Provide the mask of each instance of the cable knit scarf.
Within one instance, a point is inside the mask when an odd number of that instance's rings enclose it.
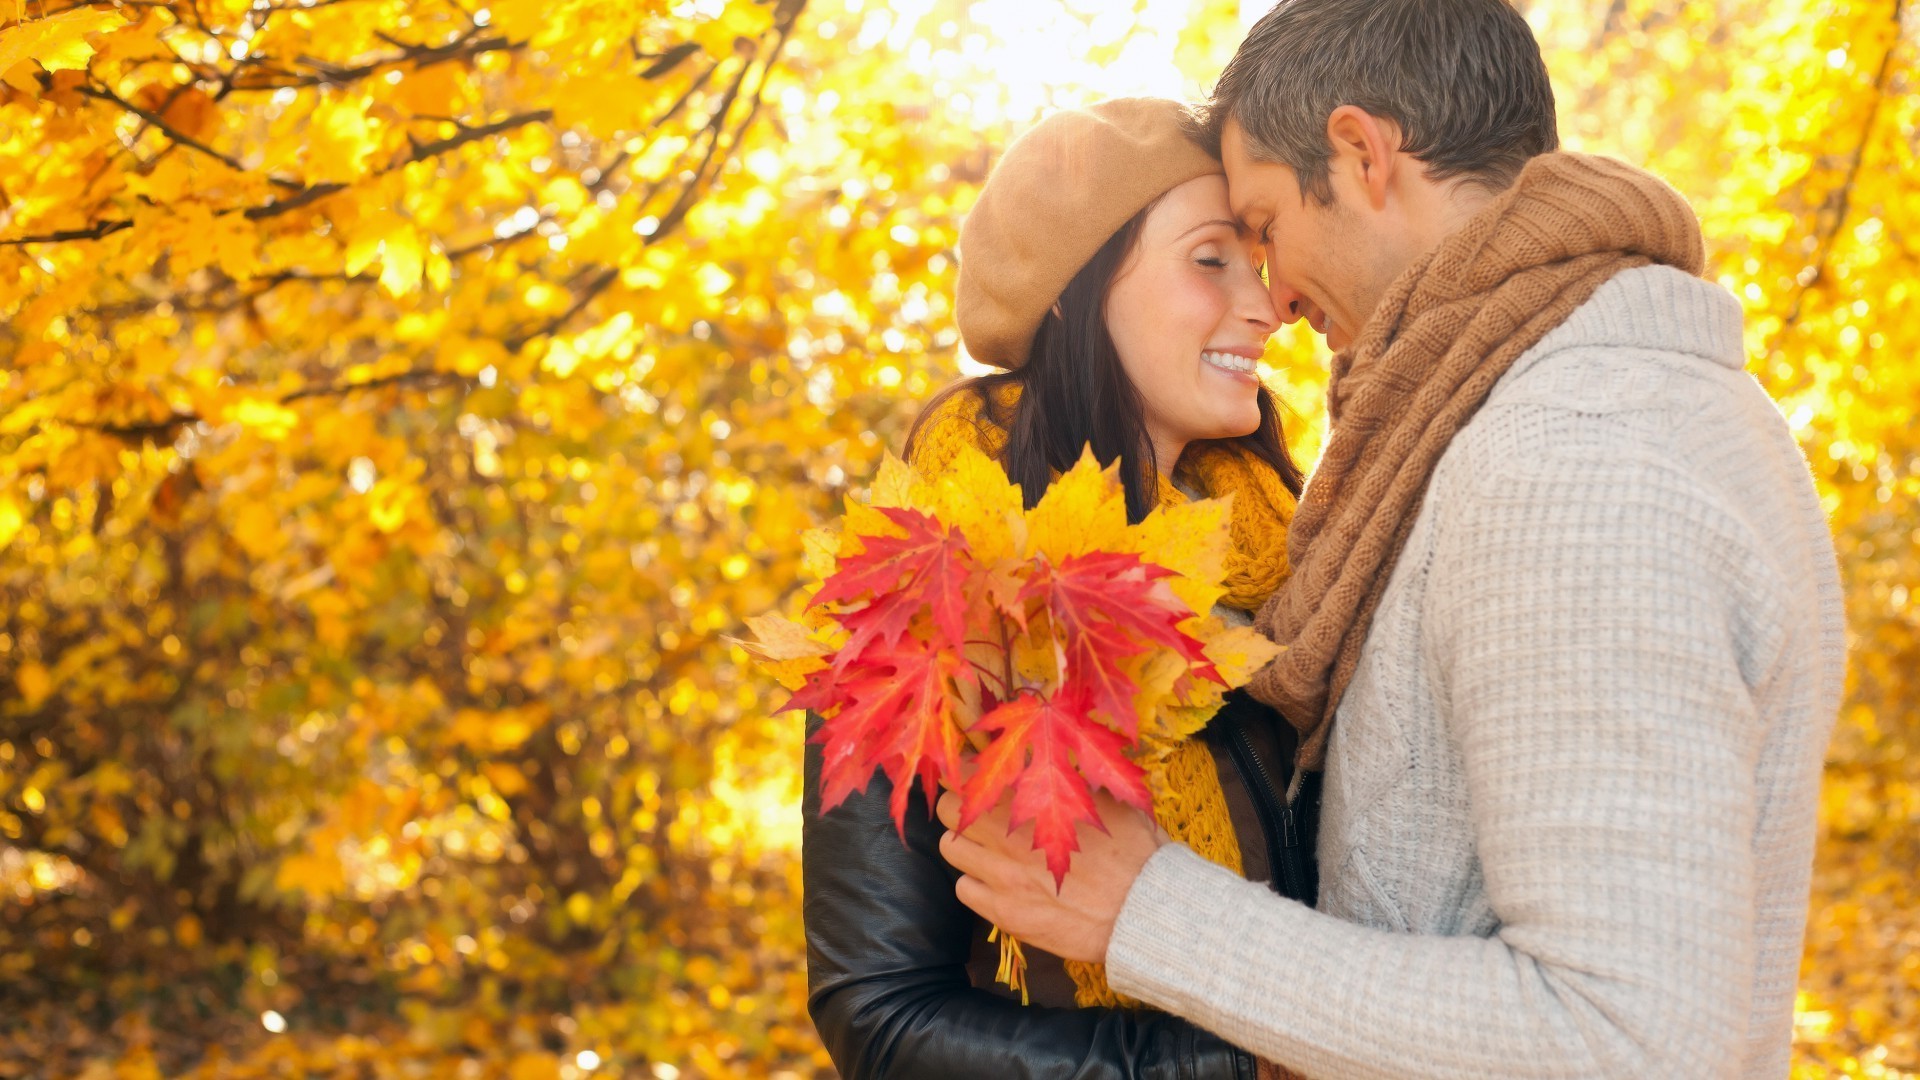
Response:
[[[1220,603],[1249,613],[1258,611],[1290,573],[1287,536],[1296,501],[1276,471],[1261,459],[1228,443],[1196,443],[1189,446],[1179,462],[1179,473],[1208,497],[1234,496],[1229,526],[1230,544],[1222,585],[1227,590]],[[946,467],[962,446],[972,446],[997,459],[1008,435],[986,417],[979,394],[971,391],[952,394],[925,419],[914,449],[914,464],[924,472],[938,473]],[[1156,505],[1178,505],[1188,500],[1165,475],[1159,477]],[[1019,400],[1019,385],[1010,383],[999,389],[997,404],[1011,409]]]
[[[1508,190],[1394,281],[1352,346],[1334,358],[1329,396],[1331,436],[1289,530],[1293,577],[1260,611],[1255,624],[1287,650],[1250,683],[1252,694],[1282,711],[1301,732],[1300,769],[1321,768],[1335,711],[1352,676],[1374,614],[1440,456],[1516,360],[1618,272],[1656,262],[1700,274],[1705,259],[1698,221],[1683,197],[1659,179],[1616,160],[1570,153],[1551,153],[1531,160]]]

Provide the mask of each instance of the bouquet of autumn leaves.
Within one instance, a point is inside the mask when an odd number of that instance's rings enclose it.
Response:
[[[807,571],[819,581],[797,621],[771,615],[747,620],[759,640],[745,644],[793,694],[783,708],[815,710],[824,720],[812,741],[823,744],[822,810],[830,810],[883,771],[892,783],[891,813],[901,831],[915,781],[933,804],[941,786],[960,792],[963,829],[1011,790],[1011,827],[1028,825],[1058,884],[1068,871],[1079,825],[1101,826],[1092,793],[1100,788],[1147,813],[1169,796],[1163,766],[1177,745],[1206,725],[1227,689],[1242,684],[1278,650],[1250,627],[1228,628],[1210,613],[1222,589],[1230,506],[1220,499],[1163,506],[1137,525],[1128,524],[1123,491],[1113,469],[1102,470],[1089,453],[1051,485],[1031,512],[997,463],[970,448],[934,477],[924,477],[890,455],[880,467],[867,505],[851,501],[841,526],[807,535]],[[1001,934],[1001,982],[1023,990],[1024,961],[1017,943]]]

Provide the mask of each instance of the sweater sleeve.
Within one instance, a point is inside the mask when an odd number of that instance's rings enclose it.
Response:
[[[1745,1036],[1755,948],[1755,769],[1764,733],[1745,671],[1753,668],[1748,620],[1766,605],[1762,554],[1731,513],[1668,456],[1604,436],[1585,444],[1540,446],[1491,468],[1460,468],[1444,489],[1437,474],[1428,509],[1438,515],[1422,634],[1442,720],[1460,756],[1473,841],[1498,926],[1488,938],[1402,934],[1351,924],[1276,898],[1171,845],[1154,855],[1129,895],[1106,959],[1114,988],[1192,1019],[1255,1053],[1316,1077],[1714,1077],[1737,1071]]]

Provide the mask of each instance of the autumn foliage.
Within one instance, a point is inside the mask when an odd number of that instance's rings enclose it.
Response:
[[[813,1076],[827,1066],[806,1018],[798,890],[799,720],[739,645],[744,615],[800,604],[808,532],[862,499],[926,396],[960,372],[950,302],[956,229],[992,156],[1043,102],[1163,86],[1061,82],[1081,62],[1149,76],[1176,64],[1197,94],[1239,37],[1235,4],[649,0],[0,0],[0,1075],[466,1075]],[[1830,754],[1797,1036],[1801,1075],[1920,1073],[1920,790],[1911,764],[1920,753],[1920,370],[1917,13],[1905,0],[1572,0],[1522,3],[1546,50],[1568,145],[1640,161],[1670,179],[1702,213],[1714,276],[1745,304],[1750,364],[1805,447],[1839,540],[1854,636],[1850,695]],[[1306,462],[1317,447],[1325,358],[1308,336],[1286,333],[1267,357]],[[1172,36],[1164,53],[1135,54],[1156,26]]]
[[[1240,685],[1278,650],[1248,627],[1228,628],[1208,612],[1220,594],[1227,550],[1226,509],[1218,502],[1162,506],[1138,525],[1129,525],[1118,477],[1087,454],[1045,492],[1031,512],[999,466],[970,447],[939,477],[923,478],[889,457],[875,480],[873,505],[852,504],[843,530],[816,538],[817,566],[832,566],[806,604],[821,632],[776,618],[753,621],[763,640],[748,646],[796,690],[784,707],[822,713],[822,809],[828,812],[882,771],[892,784],[891,812],[901,828],[916,783],[931,807],[943,788],[960,792],[962,829],[1011,791],[1010,827],[1028,826],[1058,884],[1066,876],[1080,827],[1101,824],[1092,794],[1101,788],[1147,813],[1166,784],[1157,766],[1219,706],[1222,688]]]

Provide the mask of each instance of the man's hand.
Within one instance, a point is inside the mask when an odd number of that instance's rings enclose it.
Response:
[[[975,912],[1018,939],[1066,959],[1103,962],[1116,921],[1132,885],[1149,858],[1167,838],[1149,817],[1101,792],[1096,795],[1097,810],[1108,831],[1085,829],[1080,834],[1082,849],[1073,855],[1071,868],[1058,892],[1041,852],[1032,849],[1032,826],[1008,833],[1010,799],[984,814],[963,834],[952,831],[959,821],[960,796],[950,791],[939,800],[937,814],[948,829],[939,843],[942,856],[964,874],[956,886],[957,897]]]

